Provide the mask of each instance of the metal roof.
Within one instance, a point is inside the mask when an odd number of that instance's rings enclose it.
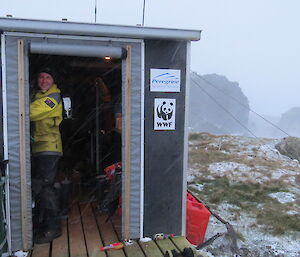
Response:
[[[57,21],[37,20],[27,19],[5,18],[0,18],[0,30],[12,32],[20,32],[43,33],[49,34],[72,35],[97,36],[106,37],[128,38],[139,39],[165,39],[180,40],[195,41],[200,40],[201,34],[201,30],[190,30],[178,29],[160,28],[137,26],[110,25],[106,24],[72,22],[66,21]]]

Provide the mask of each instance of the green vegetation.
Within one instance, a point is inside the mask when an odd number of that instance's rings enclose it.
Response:
[[[275,192],[281,191],[285,188],[281,181],[273,181],[273,183],[265,184],[254,183],[246,182],[240,182],[231,184],[226,176],[217,177],[213,180],[208,180],[204,179],[198,182],[204,185],[204,189],[198,193],[199,197],[205,197],[211,203],[218,204],[224,202],[230,203],[235,205],[241,208],[246,210],[250,209],[258,203],[264,203],[274,201],[268,194]]]
[[[296,175],[295,182],[300,185],[300,175]]]
[[[288,215],[287,211],[293,208],[278,202],[269,196],[270,193],[282,191],[287,191],[285,186],[281,181],[277,180],[263,184],[246,182],[230,183],[227,177],[223,176],[224,177],[217,177],[213,180],[205,179],[200,179],[189,184],[189,189],[199,197],[199,199],[203,199],[208,205],[215,207],[222,203],[228,203],[239,207],[239,210],[231,210],[236,212],[236,217],[233,219],[238,219],[239,214],[243,212],[251,213],[257,217],[257,223],[261,225],[265,225],[266,230],[276,235],[291,231],[300,231],[300,215]],[[204,185],[204,189],[200,191],[191,186],[194,184],[200,184]],[[263,208],[257,208],[258,204],[262,204]]]
[[[208,133],[190,133],[189,135],[189,139],[190,141],[203,140],[208,140],[206,139],[213,140],[211,139],[218,137]]]
[[[257,217],[256,215],[258,224],[267,225],[266,229],[272,233],[276,235],[281,235],[287,232],[292,231],[300,231],[300,215],[291,215],[287,214],[287,210],[288,210],[285,205],[278,203],[279,204],[275,204],[267,206],[266,206],[262,209],[258,210]]]
[[[189,148],[189,164],[194,170],[198,172],[193,182],[189,183],[189,189],[213,210],[216,210],[222,204],[230,204],[226,211],[231,213],[231,219],[236,220],[242,220],[244,215],[249,215],[249,217],[256,217],[256,222],[248,226],[255,228],[262,228],[271,233],[278,235],[296,231],[300,232],[300,198],[293,202],[283,204],[270,197],[270,193],[281,192],[289,192],[288,188],[295,187],[299,188],[300,184],[300,175],[296,175],[293,184],[293,179],[289,180],[290,173],[283,174],[279,179],[272,179],[273,172],[279,169],[294,171],[299,171],[298,167],[289,166],[289,163],[285,162],[280,159],[268,159],[266,155],[259,156],[260,149],[259,144],[268,144],[268,140],[255,141],[250,139],[238,141],[240,139],[229,136],[215,136],[208,133],[196,133],[189,136],[192,143]],[[222,172],[222,176],[217,176],[208,169],[209,165],[213,163],[220,163],[222,162],[234,162],[246,165],[250,168],[249,178],[241,176],[239,168],[234,169],[227,172]],[[203,185],[203,189],[193,186],[198,184]],[[253,173],[253,179],[251,179],[250,171]],[[261,178],[257,183],[255,177]],[[219,209],[220,217],[223,211]],[[232,179],[236,175],[238,179]]]
[[[191,151],[189,155],[189,163],[191,164],[195,163],[199,163],[202,165],[207,165],[214,162],[228,161],[232,161],[232,156],[229,155],[220,151],[212,150],[208,151],[202,150],[204,149],[200,149],[196,151]]]

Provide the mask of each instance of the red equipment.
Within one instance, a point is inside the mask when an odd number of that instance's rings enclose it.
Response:
[[[187,206],[186,225],[186,232],[187,236],[186,236],[189,242],[194,245],[198,245],[202,243],[203,243],[205,235],[209,220],[210,214],[209,210],[202,204],[192,195],[189,193],[187,193],[187,201],[186,208]]]
[[[124,246],[124,244],[120,242],[116,243],[114,243],[100,248],[101,251],[114,250],[118,250],[123,248]]]
[[[104,170],[106,174],[107,179],[111,181],[117,169],[120,169],[122,166],[121,162],[117,162],[117,163],[111,165],[105,168]]]

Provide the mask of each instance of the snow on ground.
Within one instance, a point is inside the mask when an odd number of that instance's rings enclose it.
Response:
[[[220,162],[218,163],[213,163],[209,165],[208,170],[209,170],[211,174],[219,176],[225,176],[234,182],[240,181],[244,182],[246,181],[263,183],[270,180],[270,176],[265,176],[268,174],[265,172],[260,172],[256,171],[257,167],[255,166],[255,170],[252,171],[252,168],[244,164],[232,162]],[[264,168],[260,170],[263,171],[268,171],[266,170],[268,169]]]
[[[204,189],[204,185],[200,184],[194,184],[192,185],[191,186],[191,187],[197,189],[195,190],[202,191]]]
[[[288,203],[296,201],[296,196],[293,194],[289,192],[275,192],[277,193],[273,193],[269,194],[270,197],[277,200],[279,202],[285,204],[283,203]]]
[[[241,172],[249,171],[252,169],[246,165],[238,163],[232,162],[221,162],[219,163],[213,163],[209,165],[209,171],[214,174],[218,174],[218,175],[222,176],[231,171],[237,170]]]
[[[250,252],[255,255],[241,255],[244,256],[253,256],[258,257],[262,256],[275,257],[284,257],[288,256],[293,257],[300,257],[300,243],[294,238],[300,238],[300,232],[294,235],[274,236],[264,232],[256,224],[256,218],[243,211],[240,215],[240,220],[236,221],[233,221],[233,209],[239,209],[239,207],[225,203],[219,206],[218,209],[217,214],[221,216],[224,220],[229,221],[237,233],[243,235],[244,241],[238,241],[239,248],[247,252]],[[226,226],[220,222],[211,215],[206,235],[206,240],[217,233],[227,232]],[[229,247],[230,241],[224,238],[221,238],[216,240],[213,244],[214,248],[220,248],[224,249],[224,256],[232,256]]]
[[[295,178],[300,175],[300,167],[299,162],[281,154],[275,149],[275,145],[280,141],[276,139],[264,139],[229,136],[211,136],[210,139],[207,135],[204,142],[200,140],[193,145],[197,145],[197,149],[204,149],[204,151],[209,151],[213,150],[232,155],[234,160],[230,161],[217,161],[205,164],[201,163],[192,163],[190,168],[188,181],[191,182],[198,177],[202,175],[202,169],[207,171],[204,175],[205,179],[213,179],[218,176],[226,176],[231,183],[240,182],[251,182],[263,184],[278,180],[288,186],[288,192],[273,192],[268,194],[271,198],[275,199],[281,204],[292,205],[296,207],[285,212],[290,215],[299,215],[300,206],[297,205],[300,195],[300,188],[299,181]],[[230,222],[238,232],[242,234],[245,240],[244,242],[239,241],[239,245],[242,250],[243,256],[256,257],[300,257],[300,231],[296,231],[287,233],[282,236],[274,236],[264,230],[264,226],[257,224],[256,216],[241,209],[237,206],[224,202],[218,205],[216,212],[225,220]],[[211,216],[206,236],[206,240],[218,232],[226,232],[226,227],[221,223]],[[224,249],[223,255],[216,255],[224,257],[233,255],[230,251],[226,253],[226,239],[219,238],[212,245],[217,249]],[[204,184],[194,184],[191,186],[199,191],[203,189]],[[265,204],[259,203],[255,208],[263,209]],[[211,256],[216,256],[211,252]]]

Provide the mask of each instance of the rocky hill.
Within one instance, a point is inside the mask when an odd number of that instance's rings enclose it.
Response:
[[[259,139],[239,136],[217,136],[206,133],[190,134],[189,149],[189,163],[188,188],[224,219],[233,225],[239,236],[238,245],[242,256],[256,257],[263,256],[281,257],[286,256],[295,257],[300,255],[300,246],[299,242],[300,234],[300,171],[299,162],[281,154],[276,150],[275,146],[280,140],[263,138]],[[213,244],[205,248],[209,256],[233,256],[228,239],[225,235],[215,240]],[[222,233],[227,231],[224,225],[211,216],[206,238],[212,236],[218,232]]]
[[[300,136],[300,107],[293,107],[293,108],[282,114],[282,115],[279,122],[278,121],[278,126],[289,133],[290,135],[295,136]]]
[[[245,134],[245,129],[234,119],[236,119],[242,124],[246,126],[248,125],[249,106],[247,97],[243,93],[237,82],[231,82],[224,76],[213,74],[205,75],[201,76],[196,73],[191,73],[191,79],[189,109],[189,126],[192,131],[204,131],[216,134]],[[237,99],[240,103],[239,103],[233,99]]]

